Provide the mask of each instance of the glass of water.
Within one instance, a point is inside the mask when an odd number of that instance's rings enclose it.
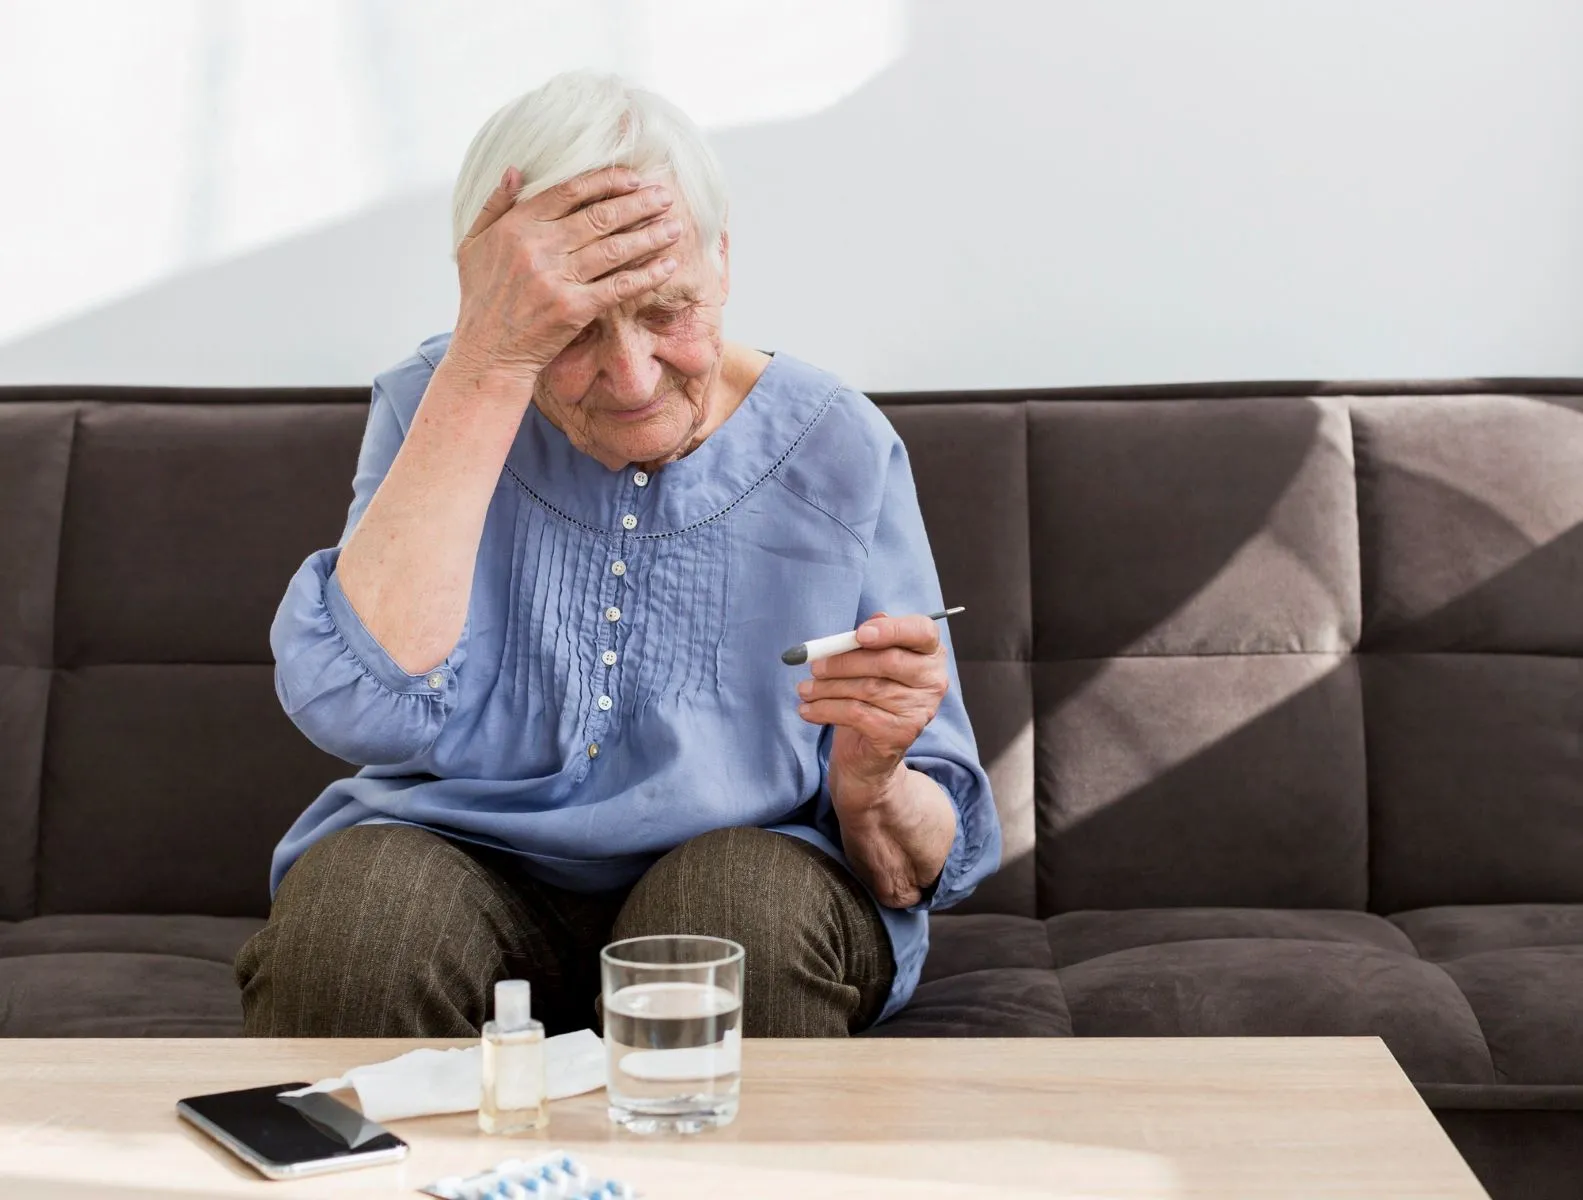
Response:
[[[611,1120],[635,1132],[692,1132],[729,1123],[736,1116],[739,1102],[744,951],[741,945],[722,938],[689,935],[656,935],[618,941],[601,951],[603,1024],[607,1061],[607,1091]]]

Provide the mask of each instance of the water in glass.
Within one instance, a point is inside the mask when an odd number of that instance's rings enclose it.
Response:
[[[729,1122],[737,1113],[741,1065],[741,950],[732,943],[666,947],[652,944],[662,939],[637,939],[651,944],[634,948],[631,942],[607,948],[603,1005],[608,1074],[607,1087],[612,1119],[637,1132],[692,1132]],[[669,958],[714,956],[715,962],[637,962],[634,958]],[[631,956],[612,964],[610,952]],[[700,943],[716,939],[671,939]]]

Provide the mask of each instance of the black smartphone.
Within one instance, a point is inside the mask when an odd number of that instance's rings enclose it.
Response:
[[[289,1098],[280,1094],[309,1086],[305,1081],[186,1098],[176,1103],[179,1115],[271,1179],[285,1179],[400,1160],[409,1152],[407,1143],[324,1092]]]

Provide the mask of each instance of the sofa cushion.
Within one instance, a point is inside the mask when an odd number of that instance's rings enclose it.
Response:
[[[321,404],[231,405],[122,403],[84,407],[77,422],[69,492],[61,531],[58,597],[55,615],[55,663],[62,666],[114,663],[269,663],[269,628],[286,582],[307,554],[340,537],[367,410]]]
[[[1410,936],[1422,957],[1439,963],[1463,991],[1480,1022],[1499,1081],[1527,1087],[1551,1085],[1583,1086],[1583,1027],[1578,998],[1583,995],[1583,904],[1523,904],[1519,905],[1452,906],[1401,913],[1391,919]]]
[[[1438,962],[1487,951],[1550,946],[1583,946],[1583,904],[1453,905],[1394,914],[1389,920],[1405,932],[1422,958]]]
[[[996,914],[960,915],[948,912],[930,918],[930,948],[919,980],[923,983],[964,973],[1009,967],[1052,968],[1054,964],[1043,922],[1030,918]]]
[[[290,722],[273,691],[273,668],[264,664],[107,664],[58,672],[50,702],[38,860],[37,913],[197,913],[262,918],[269,909],[269,861],[274,844],[327,784],[353,770],[310,744]]]
[[[0,591],[0,764],[0,829],[0,917],[19,918],[32,912],[40,773],[45,734],[58,574],[58,550],[77,408],[69,404],[41,403],[27,406],[0,405],[0,546],[3,550]]]
[[[1583,905],[1492,905],[1420,910],[1385,918],[1357,911],[1221,908],[1078,911],[1039,921],[1003,915],[937,916],[931,922],[931,948],[914,1005],[876,1032],[897,1036],[1011,1036],[1054,1027],[1081,1036],[1315,1036],[1377,1034],[1383,1037],[1413,1081],[1459,1103],[1494,1103],[1493,1084],[1543,1092],[1566,1108],[1583,1102],[1583,1023],[1578,1020],[1577,996],[1583,995]],[[1060,982],[1056,989],[1038,981],[1042,973]]]
[[[995,968],[937,978],[918,987],[911,1002],[901,1013],[870,1031],[873,1036],[918,1037],[978,1036],[987,1037],[1070,1037],[1073,1031],[1060,980],[1052,970],[1036,968]]]
[[[1344,652],[1355,645],[1360,627],[1355,486],[1347,405],[1322,398],[1258,396],[1214,399],[1036,402],[1029,405],[1028,459],[1035,657],[1040,661],[1106,658],[1117,655],[1175,656]]]
[[[0,1036],[43,1037],[237,1036],[241,1034],[242,1018],[240,999],[229,964],[171,955],[109,952],[56,953],[0,958]]]
[[[1367,898],[1368,828],[1361,694],[1354,660],[1333,654],[1264,654],[1193,657],[1121,656],[1105,662],[1035,663],[1037,785],[1043,798],[1038,811],[1037,874],[1040,916],[1075,910],[1185,906],[1362,909]]]
[[[1583,949],[1583,945],[1485,951],[1460,957],[1441,965],[1465,995],[1479,1021],[1499,1082],[1525,1084],[1583,1084]]]
[[[305,556],[340,536],[368,404],[357,392],[188,392],[111,393],[120,402],[6,405],[0,456],[32,494],[20,512],[31,532],[15,539],[8,516],[0,515],[0,542],[26,556],[21,627],[10,619],[10,575],[0,587],[0,664],[16,662],[40,672],[15,682],[0,675],[0,760],[9,767],[0,780],[0,837],[0,914],[196,912],[261,917],[268,909],[267,873],[271,847],[328,782],[354,769],[313,747],[290,723],[274,694],[268,628],[286,582]],[[7,649],[19,627],[44,644],[19,659]],[[13,712],[26,736],[11,735]],[[16,498],[0,483],[0,501]]]
[[[0,959],[43,954],[110,952],[175,956],[229,965],[245,940],[264,925],[261,919],[190,915],[74,914],[46,916],[0,927]]]
[[[52,672],[46,667],[7,665],[0,661],[0,765],[0,850],[0,918],[20,918],[32,914],[35,898],[40,790]]]
[[[1243,938],[1136,947],[1058,969],[1077,1036],[1380,1036],[1414,1081],[1492,1083],[1494,1074],[1477,1019],[1460,991],[1440,968],[1409,956],[1364,943]]]
[[[1402,931],[1381,917],[1353,911],[1212,908],[1120,910],[1064,913],[1044,923],[1054,966],[1066,966],[1137,947],[1194,941],[1248,938],[1355,943],[1410,955],[1414,954],[1413,944]]]
[[[1369,901],[1377,911],[1389,912],[1456,904],[1583,903],[1583,734],[1583,659],[1516,654],[1416,653],[1359,655],[1369,730],[1367,763],[1370,798]]]
[[[1583,397],[1551,393],[1543,395],[1447,395],[1363,397],[1350,402],[1356,450],[1364,648],[1373,651],[1478,651],[1522,655],[1583,653],[1583,608],[1577,601],[1583,569]]]
[[[1181,905],[1362,908],[1366,900],[1367,836],[1363,712],[1356,670],[1347,655],[1359,633],[1355,495],[1347,405],[1335,399],[1241,395],[1234,398],[1031,403],[1028,410],[1034,655],[1037,912]]]
[[[260,920],[189,915],[58,915],[0,926],[0,1036],[233,1036],[241,1033],[241,1006],[230,965],[242,943],[263,924]]]

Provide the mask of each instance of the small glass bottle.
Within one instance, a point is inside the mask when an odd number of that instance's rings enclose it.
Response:
[[[530,984],[524,980],[502,980],[495,984],[495,1019],[484,1024],[482,1031],[482,1061],[479,1127],[488,1134],[510,1134],[542,1129],[549,1123],[546,1096],[544,1027],[530,1015]]]

